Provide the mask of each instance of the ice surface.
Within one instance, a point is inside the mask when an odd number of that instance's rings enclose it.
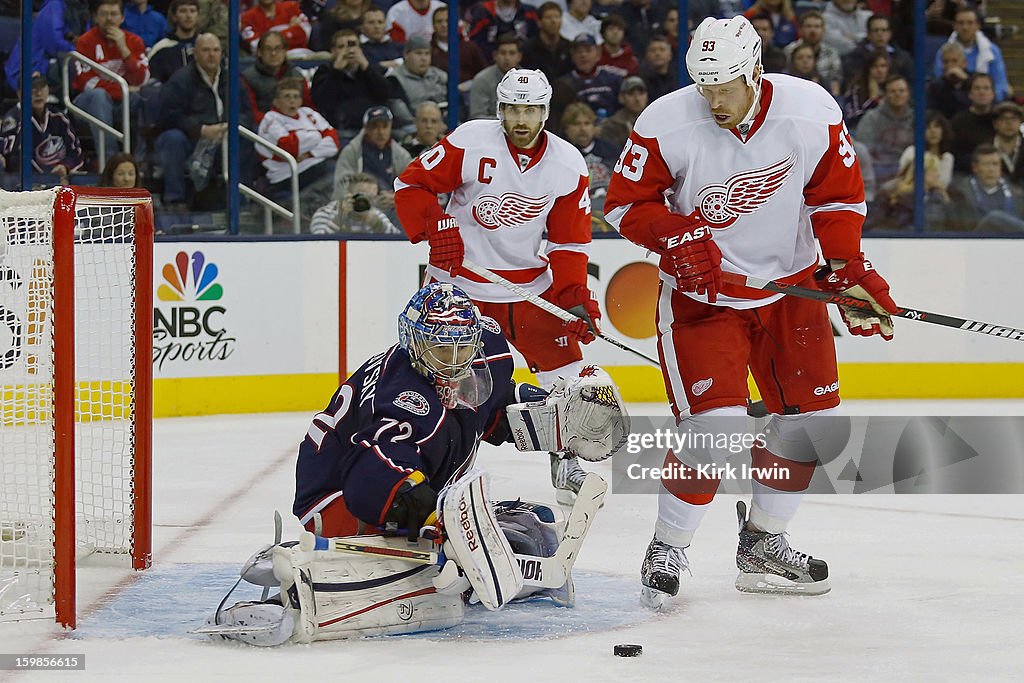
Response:
[[[204,619],[235,580],[238,566],[258,547],[272,539],[274,508],[286,515],[285,538],[296,536],[300,527],[289,515],[295,450],[311,415],[305,413],[158,420],[155,425],[155,568],[140,574],[117,568],[86,566],[79,571],[79,631],[67,638],[45,623],[0,624],[0,652],[44,654],[86,653],[86,671],[65,674],[0,672],[0,680],[136,681],[458,681],[893,680],[1018,680],[1024,665],[1020,634],[1024,611],[1024,496],[809,496],[791,526],[793,545],[829,561],[834,591],[825,596],[788,598],[741,594],[734,589],[735,496],[722,496],[714,502],[688,553],[694,576],[684,576],[679,598],[669,613],[651,614],[638,607],[640,561],[651,534],[656,511],[656,497],[609,494],[577,563],[577,609],[568,611],[543,603],[521,605],[500,614],[471,609],[464,625],[446,632],[266,649],[205,641],[186,632]],[[552,501],[547,458],[485,445],[479,462],[492,473],[492,495]],[[859,414],[1024,414],[1024,402],[976,401],[966,402],[845,402],[847,412]],[[642,643],[645,653],[635,660],[613,657],[614,643]],[[633,406],[634,413],[664,414],[665,406]],[[610,463],[587,466],[609,478]]]

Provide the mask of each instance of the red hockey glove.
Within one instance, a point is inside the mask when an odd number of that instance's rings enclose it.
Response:
[[[894,332],[891,315],[899,309],[889,294],[889,285],[874,269],[862,252],[837,269],[827,266],[818,269],[815,274],[820,288],[824,291],[846,295],[869,302],[876,314],[839,305],[840,312],[851,333],[857,336],[871,336],[879,333],[886,341],[893,339]]]
[[[384,535],[397,535],[399,530],[405,530],[408,539],[413,542],[420,537],[421,528],[434,524],[436,520],[435,515],[437,495],[426,482],[426,477],[417,469],[401,483],[383,520],[385,524]]]
[[[430,247],[429,264],[456,276],[463,262],[465,251],[464,243],[461,237],[459,226],[455,218],[443,212],[439,208],[437,215],[426,218],[427,236]]]
[[[580,320],[565,323],[569,336],[584,344],[588,344],[596,339],[596,335],[600,333],[600,325],[601,313],[594,293],[582,285],[578,284],[567,287],[560,292],[555,303],[564,309],[580,318]]]
[[[711,229],[705,221],[689,216],[671,214],[652,225],[652,233],[662,246],[662,266],[676,280],[676,289],[682,292],[695,292],[699,294],[706,294],[710,303],[715,302],[722,283],[721,252],[713,240]]]

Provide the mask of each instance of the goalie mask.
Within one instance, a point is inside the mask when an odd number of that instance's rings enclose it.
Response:
[[[408,354],[413,368],[432,382],[443,405],[447,408],[467,407],[476,408],[490,397],[492,385],[490,373],[483,352],[482,330],[479,313],[468,296],[452,284],[434,282],[416,292],[399,317],[399,343]]]

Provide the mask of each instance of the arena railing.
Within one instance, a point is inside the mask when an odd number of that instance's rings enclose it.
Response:
[[[117,73],[97,62],[77,52],[65,53],[61,63],[62,100],[68,111],[111,134],[121,142],[122,152],[131,153],[130,113],[130,90],[127,81]],[[74,103],[70,93],[69,67],[71,62],[81,62],[111,80],[117,83],[122,93],[121,106],[121,131],[94,116]],[[106,136],[101,134],[95,142],[99,160],[106,160],[105,150]]]

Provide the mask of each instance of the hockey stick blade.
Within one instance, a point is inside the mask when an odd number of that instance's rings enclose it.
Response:
[[[567,322],[573,322],[582,319],[543,299],[514,283],[471,261],[464,260],[462,267],[492,283],[499,285],[505,288],[545,311]],[[643,352],[628,345],[621,341],[602,332],[595,332],[597,337],[621,349],[644,359],[656,366],[660,367],[660,362],[655,358]]]
[[[844,306],[869,312],[875,312],[870,303],[863,300],[813,289],[733,273],[723,272],[723,281],[729,283],[755,289]],[[892,316],[928,323],[1024,342],[1024,330],[914,309],[901,307]]]

